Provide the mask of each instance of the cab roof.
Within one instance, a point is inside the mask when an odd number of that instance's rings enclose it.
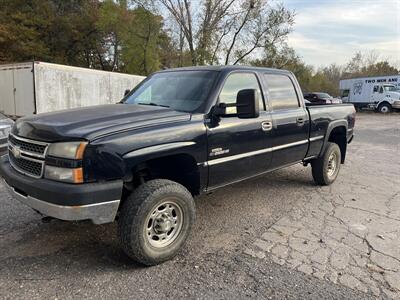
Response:
[[[221,65],[219,66],[195,66],[187,67],[175,68],[167,69],[160,71],[156,72],[158,73],[163,72],[186,71],[208,71],[229,72],[238,70],[253,71],[264,71],[288,74],[292,72],[286,70],[280,69],[271,68],[257,67],[252,66],[234,65]]]

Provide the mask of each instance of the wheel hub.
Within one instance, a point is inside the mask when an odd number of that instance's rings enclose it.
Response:
[[[333,176],[335,174],[337,166],[337,158],[335,153],[333,153],[329,156],[328,160],[328,164],[327,171],[329,177]]]
[[[164,233],[166,233],[171,230],[172,226],[173,219],[172,216],[166,214],[162,214],[162,215],[156,218],[154,222],[154,231],[159,234]]]
[[[146,222],[147,225],[144,231],[145,236],[150,245],[156,248],[161,248],[167,246],[173,242],[177,237],[182,229],[183,219],[183,214],[182,210],[178,204],[174,203],[172,200],[164,202],[156,206],[151,210]]]

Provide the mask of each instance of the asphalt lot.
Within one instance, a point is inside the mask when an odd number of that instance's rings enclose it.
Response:
[[[225,188],[196,199],[198,215],[197,221],[187,246],[175,259],[158,266],[146,268],[131,262],[118,247],[115,224],[97,226],[89,223],[71,223],[54,220],[44,224],[39,215],[9,197],[0,184],[0,299],[28,298],[32,299],[47,298],[60,299],[83,298],[164,298],[168,297],[200,299],[253,297],[275,299],[287,298],[340,299],[400,298],[400,114],[385,116],[373,113],[357,114],[355,141],[349,146],[346,164],[341,169],[338,180],[330,187],[318,187],[313,184],[310,167],[295,166]]]

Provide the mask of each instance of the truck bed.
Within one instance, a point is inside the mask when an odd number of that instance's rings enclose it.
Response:
[[[323,149],[322,147],[328,142],[328,138],[333,127],[338,126],[334,130],[342,130],[342,133],[345,137],[347,142],[350,142],[353,136],[353,131],[355,123],[355,109],[353,104],[330,104],[328,105],[308,105],[306,106],[310,119],[310,127],[309,134],[310,144],[307,157],[314,157],[319,155]],[[322,134],[324,138],[320,138]]]
[[[317,120],[320,122],[321,118],[331,121],[343,119],[341,120],[348,120],[352,117],[355,118],[355,109],[353,104],[344,103],[346,104],[339,104],[317,105],[313,105],[307,104],[306,107],[309,113],[311,122]]]

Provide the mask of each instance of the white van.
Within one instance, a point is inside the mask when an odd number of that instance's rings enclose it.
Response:
[[[400,75],[395,75],[391,76],[369,77],[340,80],[339,87],[341,91],[341,97],[343,102],[352,103],[358,109],[366,108],[375,109],[382,113],[387,113],[395,109],[400,109]]]

